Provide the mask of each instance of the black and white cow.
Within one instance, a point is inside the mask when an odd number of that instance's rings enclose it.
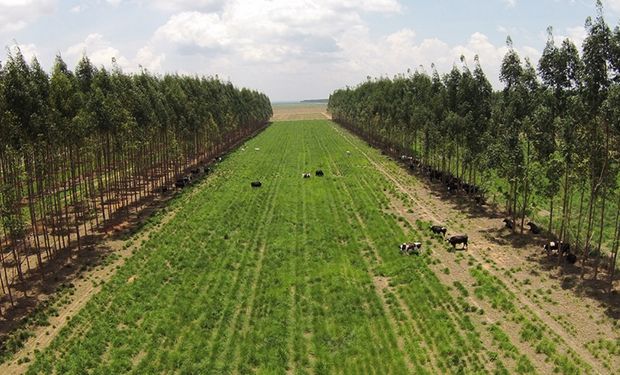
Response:
[[[422,246],[422,243],[418,242],[414,242],[412,243],[402,243],[399,247],[401,253],[406,254],[418,254]]]
[[[505,225],[505,227],[512,230],[513,228],[514,230],[514,220],[513,220],[509,218],[505,218],[503,221]]]
[[[456,248],[456,245],[461,244],[463,244],[463,249],[467,248],[468,246],[468,236],[466,235],[458,235],[450,237],[445,241],[447,241],[454,247],[452,248]]]
[[[259,181],[255,181],[251,182],[251,187],[256,188],[263,186],[261,185],[263,184]]]
[[[550,242],[546,244],[543,246],[543,250],[549,255],[556,255],[560,254],[563,256],[570,253],[570,244],[562,242],[554,241],[550,241]]]
[[[311,177],[310,173],[306,173],[308,172],[304,173],[303,172],[302,177],[305,179],[309,178]]]

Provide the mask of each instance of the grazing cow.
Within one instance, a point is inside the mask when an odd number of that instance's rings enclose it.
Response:
[[[256,188],[263,186],[261,185],[263,184],[259,181],[255,181],[251,182],[251,187]]]
[[[175,187],[179,188],[183,188],[185,187],[191,183],[191,178],[190,176],[186,176],[182,178],[175,181]]]
[[[568,253],[566,256],[566,261],[571,264],[575,264],[577,260],[577,256],[576,255],[572,253]]]
[[[319,177],[323,177],[324,176],[324,172],[323,171],[319,169],[320,170],[316,170],[315,175]]]
[[[204,173],[207,174],[211,173],[212,172],[212,168],[211,167],[208,167],[204,168]]]
[[[430,229],[435,234],[440,234],[444,237],[447,232],[447,228],[442,226],[437,225],[433,225]]]
[[[452,178],[448,181],[447,185],[449,193],[450,192],[455,192],[457,191],[459,186],[458,181],[456,178]]]
[[[399,246],[401,253],[406,254],[414,254],[412,253],[418,254],[421,248],[422,244],[423,243],[417,242],[413,242],[415,243],[404,243]]]
[[[502,221],[505,223],[505,227],[512,230],[513,228],[514,230],[514,222],[513,220],[509,218],[506,218]]]
[[[303,173],[302,177],[305,179],[310,178],[311,176],[311,174],[309,173]]]
[[[346,154],[350,156],[351,154],[351,152],[347,150],[346,153]]]
[[[530,221],[526,225],[530,227],[530,231],[534,234],[539,234],[541,233],[541,229],[534,223]]]
[[[260,148],[257,147],[253,149],[256,151],[260,151]]]
[[[474,200],[479,206],[482,206],[486,204],[486,201],[484,197],[480,196],[476,196],[475,195]]]
[[[446,240],[447,241],[448,241],[455,249],[457,244],[463,244],[463,249],[464,249],[468,247],[468,236],[466,235],[455,235],[457,236],[453,236]]]
[[[443,176],[443,173],[440,171],[433,169],[431,169],[430,172],[430,179],[433,180],[441,180]]]
[[[570,244],[562,242],[552,241],[543,246],[543,248],[547,253],[549,255],[556,255],[560,254],[563,256],[570,253]]]

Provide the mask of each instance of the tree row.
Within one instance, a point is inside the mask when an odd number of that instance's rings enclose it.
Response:
[[[246,89],[240,89],[218,79],[175,75],[156,76],[144,71],[137,74],[125,74],[115,64],[111,70],[96,67],[84,56],[72,72],[58,56],[49,75],[44,71],[37,60],[27,63],[21,52],[9,53],[0,71],[0,286],[3,293],[0,299],[0,313],[29,293],[25,282],[34,281],[44,288],[46,280],[57,275],[61,267],[87,252],[98,237],[120,226],[149,203],[173,187],[177,179],[206,172],[212,160],[264,127],[273,113],[270,102],[264,94]]]
[[[597,278],[600,267],[607,271],[611,286],[617,261],[620,227],[620,191],[618,187],[620,158],[620,28],[611,29],[604,19],[601,3],[597,1],[599,14],[585,22],[587,34],[581,53],[569,38],[557,43],[549,27],[547,44],[536,68],[528,59],[522,60],[508,37],[508,51],[503,59],[499,77],[504,86],[503,90],[494,92],[476,56],[472,68],[462,56],[461,64],[442,76],[433,68],[432,74],[417,71],[392,78],[370,79],[356,87],[337,90],[330,96],[329,109],[334,119],[374,144],[395,155],[411,158],[411,165],[445,182],[451,188],[466,186],[468,192],[475,193],[477,202],[482,203],[490,197],[502,204],[522,232],[527,217],[544,222],[547,229],[557,240],[569,243],[579,252],[583,278],[587,268],[593,270],[593,278]]]

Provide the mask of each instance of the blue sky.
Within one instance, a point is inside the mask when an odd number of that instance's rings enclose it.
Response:
[[[389,76],[422,67],[428,70],[433,62],[441,72],[447,72],[463,53],[470,62],[477,53],[492,83],[499,89],[498,73],[507,35],[511,36],[519,53],[536,63],[545,43],[547,26],[552,25],[557,39],[570,37],[579,47],[585,35],[583,26],[586,17],[595,15],[595,0],[408,0],[151,0],[101,0],[79,1],[44,0],[0,0],[0,43],[10,49],[17,44],[29,59],[36,55],[44,67],[49,68],[57,52],[72,67],[85,51],[95,64],[109,66],[113,56],[125,71],[136,71],[140,65],[155,73],[176,72],[186,74],[217,75],[238,85],[263,90],[273,101],[325,98],[335,89],[361,82],[368,76]],[[606,20],[613,28],[619,24],[620,0],[608,0],[604,2]],[[0,54],[0,60],[5,59],[6,53]]]

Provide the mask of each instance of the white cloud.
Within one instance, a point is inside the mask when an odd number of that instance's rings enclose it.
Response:
[[[502,2],[504,2],[508,7],[512,7],[511,8],[516,6],[516,4],[517,0],[502,0]]]
[[[30,44],[13,44],[8,47],[11,52],[11,53],[15,54],[19,49],[27,62],[31,62],[34,57],[38,58],[38,54],[36,45],[32,43],[28,43]]]
[[[244,61],[259,62],[275,62],[282,61],[286,58],[304,58],[329,55],[337,51],[336,39],[349,29],[362,24],[361,13],[369,12],[390,14],[401,11],[400,4],[394,0],[365,0],[361,1],[343,0],[259,0],[249,1],[235,0],[227,3],[220,12],[184,11],[171,16],[167,22],[156,31],[154,40],[159,44],[169,44],[176,45],[188,53],[192,51],[197,52],[205,48],[212,57],[224,54],[235,55]],[[185,1],[176,1],[177,5],[185,4]]]
[[[162,63],[165,59],[165,54],[156,54],[149,45],[138,50],[134,58],[128,58],[121,53],[117,48],[113,47],[109,41],[105,39],[103,35],[96,33],[88,35],[84,41],[75,44],[69,47],[65,53],[67,57],[74,61],[79,60],[85,53],[94,65],[110,67],[114,58],[119,67],[126,71],[136,71],[141,65],[151,71],[159,71]]]
[[[606,9],[610,9],[610,10],[615,12],[620,13],[620,0],[604,0],[603,2]]]
[[[56,0],[0,0],[0,33],[14,32],[22,29],[42,15],[50,14],[55,10]]]

